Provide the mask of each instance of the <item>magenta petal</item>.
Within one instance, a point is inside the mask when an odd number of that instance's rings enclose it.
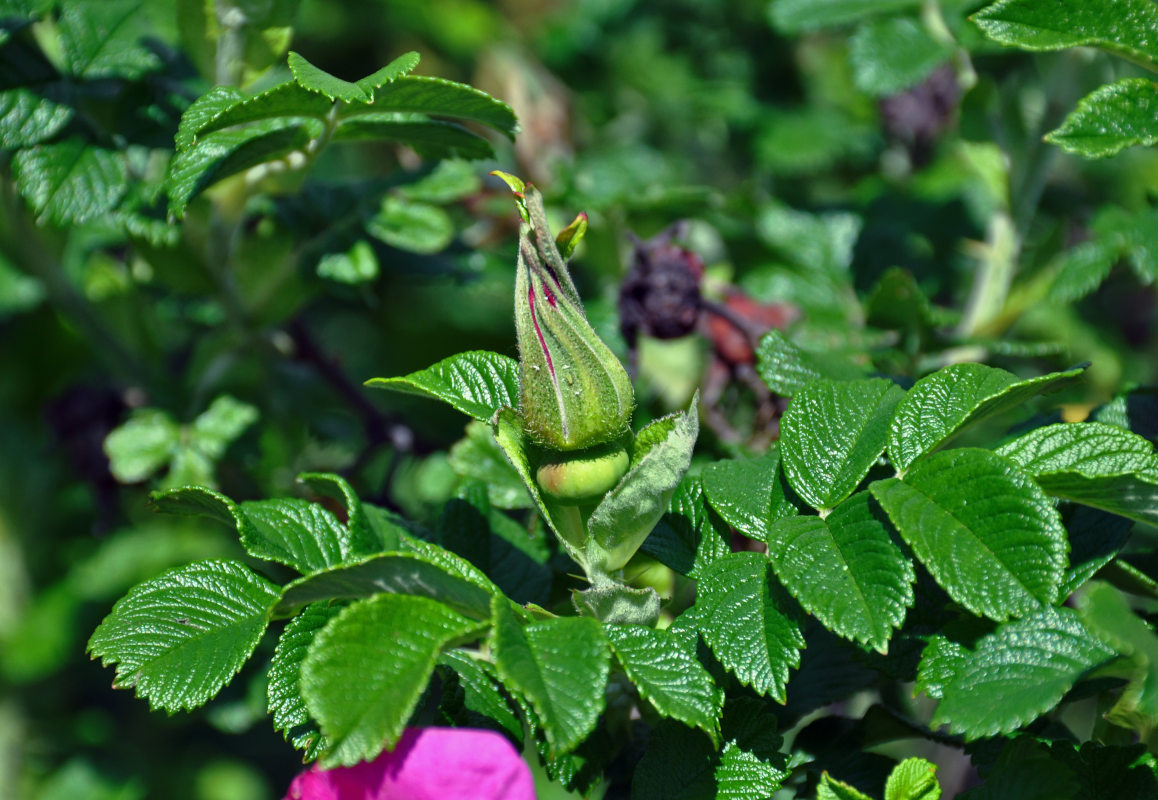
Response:
[[[384,752],[372,762],[326,770],[315,767],[297,775],[283,800],[536,800],[531,773],[518,751],[501,735],[492,731],[472,729],[427,728],[406,730],[393,751]]]
[[[519,753],[504,736],[492,731],[462,728],[408,729],[391,755],[377,800],[535,800],[533,781],[528,767]]]

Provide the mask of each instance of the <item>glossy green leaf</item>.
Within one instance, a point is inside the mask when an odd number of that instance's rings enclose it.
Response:
[[[65,140],[37,145],[17,151],[12,158],[11,166],[18,188],[37,214],[40,221],[58,225],[77,224],[92,220],[112,211],[125,194],[128,178],[126,163],[122,153],[93,145],[77,136]]]
[[[519,390],[517,361],[509,357],[486,351],[468,351],[447,358],[424,370],[395,378],[377,378],[366,382],[367,386],[440,399],[477,420],[489,422],[499,409],[517,407]]]
[[[937,581],[952,598],[972,612],[1001,621],[1035,612],[1039,607],[1057,602],[1066,564],[1067,539],[1057,511],[1031,479],[1010,462],[988,451],[969,448],[940,452],[919,461],[903,478],[878,481],[869,487],[899,532]]]
[[[781,33],[794,34],[848,24],[867,17],[919,7],[921,0],[772,0],[768,9],[772,23]]]
[[[618,660],[641,695],[661,716],[676,719],[691,727],[699,728],[719,742],[719,722],[724,700],[723,691],[716,686],[711,676],[696,658],[678,646],[667,632],[637,625],[606,625],[604,631]]]
[[[238,561],[206,561],[173,569],[136,586],[118,602],[90,638],[87,650],[104,664],[116,663],[115,688],[133,687],[137,695],[147,699],[152,707],[172,711],[196,708],[217,694],[249,658],[264,633],[271,610],[277,598],[277,588]]]
[[[714,772],[717,789],[716,800],[765,800],[775,794],[790,773],[787,760],[781,752],[783,740],[777,730],[777,719],[764,702],[748,696],[728,699],[722,723],[722,736],[725,741],[724,747],[720,750]]]
[[[799,652],[806,644],[799,624],[788,615],[790,601],[770,577],[768,561],[761,554],[746,552],[726,555],[708,564],[703,570],[697,587],[696,624],[715,657],[742,683],[763,695],[769,695],[783,703],[790,668],[799,666]]]
[[[700,479],[685,477],[673,494],[668,512],[664,514],[640,549],[677,572],[698,579],[707,564],[731,552],[730,540],[731,536],[726,523],[706,503]]]
[[[936,777],[937,765],[921,758],[911,757],[902,761],[894,768],[886,782],[884,800],[939,800],[941,796],[941,789]]]
[[[391,593],[424,597],[439,601],[457,612],[474,619],[485,619],[489,614],[491,593],[473,583],[411,553],[383,553],[355,563],[338,566],[318,572],[287,584],[276,609],[279,615],[291,613],[298,608],[322,600],[366,598],[380,593]]]
[[[510,107],[478,89],[459,83],[439,78],[422,76],[404,76],[391,81],[376,92],[372,108],[374,113],[387,112],[402,112],[428,114],[478,122],[498,130],[512,140],[519,129],[516,117]],[[363,109],[355,108],[348,113],[358,113]]]
[[[355,82],[358,87],[369,94],[371,98],[375,98],[378,90],[397,79],[409,74],[419,63],[420,57],[417,52],[411,51],[398,56],[389,63],[373,73]]]
[[[602,500],[587,519],[587,552],[590,564],[597,564],[608,572],[622,568],[639,548],[663,515],[673,493],[689,467],[698,432],[697,400],[693,400],[690,409],[657,421],[638,432],[630,469]],[[641,443],[647,443],[646,450],[641,452]]]
[[[758,374],[773,392],[785,397],[791,397],[804,386],[819,379],[852,380],[862,377],[865,373],[864,369],[834,356],[805,351],[788,340],[780,331],[772,329],[761,339],[756,352]]]
[[[781,448],[785,477],[798,495],[816,508],[829,509],[851,494],[883,452],[895,408],[904,397],[904,391],[885,378],[838,382],[822,380],[806,385],[794,396],[781,421]]]
[[[178,216],[182,216],[190,200],[214,183],[264,163],[284,158],[295,152],[304,150],[311,138],[311,132],[305,125],[286,120],[274,120],[258,124],[224,130],[202,138],[188,150],[178,153],[171,162],[165,185],[172,212]]]
[[[136,410],[126,422],[109,433],[104,442],[104,451],[109,460],[109,470],[118,481],[124,483],[138,483],[150,477],[168,464],[179,442],[180,428],[168,414],[160,410],[146,408]]]
[[[494,625],[491,640],[495,664],[505,685],[525,698],[535,710],[551,748],[559,752],[571,751],[590,734],[602,712],[610,665],[608,642],[599,623],[588,617],[558,617],[523,626],[508,607],[509,601],[497,596],[493,602]]]
[[[1046,135],[1045,139],[1069,152],[1091,158],[1112,156],[1129,146],[1152,146],[1158,143],[1158,85],[1146,78],[1128,78],[1101,87],[1082,99],[1060,126]]]
[[[195,143],[219,131],[256,122],[285,124],[285,119],[294,117],[323,120],[333,107],[333,103],[320,94],[308,90],[291,81],[272,87],[248,98],[231,87],[215,87],[192,103],[182,116],[176,137],[178,153],[187,150]]]
[[[1115,426],[1094,422],[1052,425],[1039,428],[1002,447],[998,452],[1019,464],[1032,476],[1046,493],[1139,521],[1158,523],[1158,456],[1149,440]]]
[[[37,92],[26,88],[18,88],[0,92],[0,148],[12,150],[37,144],[52,138],[73,118],[74,110],[69,106],[60,104]]]
[[[445,651],[439,658],[439,665],[453,671],[458,687],[451,687],[457,698],[457,692],[461,690],[461,705],[449,720],[456,725],[471,727],[489,727],[502,733],[517,746],[521,747],[524,737],[523,723],[512,708],[512,703],[501,687],[495,667],[490,662],[475,656],[475,652],[459,649]],[[440,712],[449,715],[448,703],[444,687],[444,699]]]
[[[296,498],[278,498],[274,499],[244,502],[238,506],[250,524],[239,528],[242,544],[251,556],[284,564],[303,574],[308,574],[340,564],[350,556],[350,532],[323,505]]]
[[[906,470],[917,458],[938,448],[968,427],[984,419],[1019,407],[1035,396],[1058,388],[1077,379],[1084,371],[1084,366],[1023,381],[1003,370],[978,364],[956,364],[940,370],[916,382],[897,407],[889,433],[888,446],[889,459],[898,470]]]
[[[317,634],[301,667],[301,690],[311,717],[318,721],[329,746],[322,763],[328,766],[351,765],[372,758],[399,739],[426,686],[442,649],[471,640],[483,631],[485,627],[426,597],[391,594],[381,594],[346,607]]]
[[[368,103],[372,100],[370,93],[361,86],[338,78],[313,65],[298,53],[292,51],[288,55],[287,62],[296,84],[312,92],[318,93],[334,101]]]
[[[1010,732],[1030,722],[1054,707],[1083,674],[1114,656],[1114,651],[1096,639],[1072,610],[1065,608],[1044,608],[1030,616],[1002,625],[990,635],[983,637],[956,668],[934,715],[933,724],[947,724],[954,733],[961,733],[970,739]]]
[[[326,743],[315,721],[311,719],[301,692],[301,666],[316,635],[339,611],[340,607],[319,603],[307,607],[283,629],[270,663],[267,690],[268,708],[273,721],[274,729],[280,731],[295,748],[304,751],[305,759],[317,758],[326,748]]]
[[[908,89],[924,80],[936,67],[949,59],[953,52],[946,44],[936,39],[915,18],[896,16],[867,22],[860,27],[849,41],[849,57],[855,83],[862,91],[875,96],[889,95]]]
[[[378,212],[366,224],[367,232],[384,243],[400,249],[423,254],[435,253],[446,248],[454,238],[454,225],[446,211],[439,207],[427,204],[410,202],[394,196],[387,196]]]
[[[797,515],[797,509],[786,499],[782,480],[780,448],[772,447],[761,457],[717,461],[704,470],[702,478],[704,492],[713,509],[732,527],[749,537],[762,541],[767,541],[769,527],[778,520]]]
[[[973,15],[972,19],[989,37],[1004,44],[1030,50],[1053,50],[1084,46],[1095,46],[1137,60],[1158,62],[1158,43],[1153,36],[1158,27],[1158,11],[1150,0],[1054,0],[1048,4],[1029,0],[1000,0]]]
[[[768,538],[770,558],[777,576],[788,591],[829,629],[843,637],[867,644],[885,654],[894,628],[899,628],[914,600],[912,584],[916,580],[913,565],[891,538],[883,513],[867,492],[861,492],[838,504],[827,517],[801,516],[780,520],[774,524]]]
[[[218,521],[232,528],[240,528],[249,525],[249,521],[240,511],[236,504],[223,494],[202,486],[192,486],[151,493],[150,505],[156,512],[186,516],[205,516]]]
[[[385,546],[374,529],[367,508],[347,481],[340,476],[332,473],[302,473],[297,479],[299,483],[304,485],[319,495],[341,502],[344,512],[345,524],[350,536],[350,554],[358,556],[367,555],[390,549],[396,549],[396,545],[392,540],[389,547]]]

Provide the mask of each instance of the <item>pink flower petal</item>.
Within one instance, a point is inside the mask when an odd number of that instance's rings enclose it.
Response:
[[[473,729],[427,728],[407,730],[393,751],[383,753],[372,762],[328,770],[312,769],[297,775],[284,800],[535,800],[532,777],[519,752],[501,735],[492,731]]]

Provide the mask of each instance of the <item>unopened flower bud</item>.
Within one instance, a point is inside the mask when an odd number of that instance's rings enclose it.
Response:
[[[611,442],[626,431],[634,403],[633,390],[625,369],[587,321],[579,296],[547,225],[541,194],[527,186],[523,198],[529,217],[520,234],[515,293],[516,330],[520,354],[520,411],[525,432],[538,444],[556,452],[580,450]]]

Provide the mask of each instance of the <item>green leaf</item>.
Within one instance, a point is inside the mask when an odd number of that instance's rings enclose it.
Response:
[[[1131,677],[1131,691],[1127,690],[1133,704],[1149,716],[1158,716],[1158,638],[1152,629],[1135,614],[1121,591],[1099,581],[1093,583],[1081,598],[1079,607],[1082,620],[1100,641],[1125,656],[1133,656],[1139,664],[1138,672]]]
[[[286,127],[289,118],[303,118],[322,121],[333,107],[333,103],[320,94],[308,90],[293,82],[286,82],[272,87],[251,97],[245,97],[231,87],[215,87],[192,103],[182,116],[175,142],[178,152],[184,152],[196,143],[214,133],[239,126],[260,122],[272,127]]]
[[[816,800],[875,800],[852,786],[848,784],[833,778],[826,772],[824,772],[817,786]]]
[[[952,51],[946,44],[936,39],[917,20],[907,17],[897,16],[868,22],[859,27],[849,41],[849,57],[855,83],[862,91],[875,96],[889,95],[908,89],[924,80],[936,67],[950,58]]]
[[[756,352],[758,372],[761,378],[772,391],[784,397],[791,397],[803,387],[812,382],[825,378],[833,380],[852,380],[862,377],[865,373],[864,369],[834,356],[809,352],[801,349],[787,339],[780,331],[772,329],[761,339]]]
[[[375,93],[372,109],[375,113],[386,112],[403,112],[428,114],[478,122],[498,130],[512,140],[519,129],[514,112],[504,103],[473,87],[440,78],[421,76],[398,77]],[[360,113],[361,107],[352,109],[350,113]]]
[[[104,442],[104,451],[109,459],[109,470],[120,483],[140,483],[168,465],[178,445],[180,438],[180,428],[167,413],[156,409],[145,408],[134,411],[129,420],[109,433]]]
[[[317,603],[306,608],[284,628],[272,657],[268,674],[267,696],[269,712],[273,719],[274,729],[280,731],[295,748],[305,751],[304,756],[307,760],[316,759],[327,747],[316,722],[310,716],[301,692],[301,668],[316,634],[340,611],[340,607]]]
[[[319,261],[316,268],[317,273],[320,277],[352,285],[373,281],[379,275],[379,263],[372,247],[365,239],[358,239],[346,252],[326,253]]]
[[[214,183],[264,163],[284,158],[291,153],[304,150],[311,139],[311,131],[304,125],[285,120],[274,120],[248,126],[224,130],[200,139],[189,149],[176,155],[170,164],[165,186],[173,215],[182,216],[190,200]]]
[[[1158,84],[1144,78],[1128,78],[1099,88],[1081,100],[1059,127],[1046,135],[1045,139],[1069,152],[1089,158],[1098,158],[1111,156],[1130,146],[1152,146],[1158,143]],[[1147,2],[1148,7],[1153,8],[1153,3]]]
[[[758,236],[771,247],[793,262],[816,272],[844,276],[852,262],[853,252],[863,224],[859,216],[846,212],[813,214],[778,205],[769,205],[760,212],[756,223]]]
[[[519,393],[518,362],[510,357],[487,351],[468,351],[451,356],[424,370],[395,378],[377,378],[366,382],[367,386],[439,399],[477,420],[487,422],[502,408],[513,408],[517,405]]]
[[[1001,448],[998,452],[1022,466],[1046,493],[1138,521],[1158,523],[1158,456],[1148,440],[1116,426],[1094,422],[1051,425],[1036,429]]]
[[[784,34],[794,34],[848,24],[870,16],[908,9],[920,6],[920,0],[773,0],[769,7],[770,18],[774,27]]]
[[[437,120],[418,120],[393,112],[383,112],[375,114],[364,114],[340,121],[332,137],[333,142],[358,141],[392,141],[408,145],[427,158],[483,159],[493,157],[494,152],[490,142],[457,123]]]
[[[19,88],[0,92],[0,148],[11,150],[31,146],[53,138],[73,118],[74,110],[69,106],[60,104],[30,89]]]
[[[1134,60],[1158,62],[1158,42],[1154,38],[1154,31],[1158,29],[1158,11],[1150,0],[1054,0],[1047,4],[1030,0],[1000,0],[973,15],[972,19],[987,36],[1003,44],[1036,51],[1063,49],[1084,46],[1096,46]]]
[[[640,693],[661,716],[676,719],[691,727],[699,727],[719,744],[719,720],[724,700],[723,691],[716,686],[711,676],[696,658],[678,646],[668,632],[636,625],[606,625],[604,630],[613,650],[628,676]]]
[[[320,495],[342,502],[345,514],[346,526],[350,536],[350,554],[360,556],[398,548],[397,540],[383,541],[369,517],[369,512],[348,482],[340,476],[332,473],[302,473],[296,480]]]
[[[249,101],[236,88],[228,86],[216,86],[197,98],[183,111],[175,137],[175,145],[178,152],[189,149],[195,142],[198,134],[202,132],[208,133],[215,129],[206,129],[210,122],[218,118],[226,111],[239,107],[244,107]],[[221,127],[229,127],[233,123],[229,123]]]
[[[446,160],[438,163],[432,171],[414,182],[399,187],[398,191],[406,199],[411,201],[438,204],[445,204],[459,201],[479,193],[482,189],[482,181],[475,166],[466,161],[458,160]]]
[[[673,494],[668,513],[662,516],[653,531],[642,545],[641,550],[677,572],[698,579],[705,566],[718,558],[731,552],[729,530],[723,520],[705,504],[704,492],[699,478],[685,477]]]
[[[269,614],[277,598],[277,588],[238,561],[206,561],[172,569],[151,580],[141,583],[118,602],[90,638],[87,650],[104,664],[116,663],[115,689],[133,687],[138,696],[146,698],[152,707],[172,711],[196,708],[212,698],[236,673],[253,652],[267,627]]]
[[[1001,626],[991,634],[979,640],[975,649],[966,656],[947,685],[933,718],[933,725],[947,724],[954,733],[960,733],[971,739],[1011,732],[1035,719],[1055,706],[1083,674],[1114,656],[1113,650],[1098,641],[1071,610],[1066,608],[1044,608],[1030,616]]]
[[[764,701],[749,697],[729,698],[725,709],[721,733],[726,743],[719,754],[714,776],[718,787],[717,800],[763,800],[773,796],[790,773],[787,761],[780,751],[784,741],[777,731],[777,720]]]
[[[240,527],[241,542],[249,554],[255,557],[284,564],[303,574],[309,574],[341,563],[350,556],[350,533],[323,505],[296,498],[278,498],[269,500],[249,501],[239,505],[250,525]]]
[[[492,663],[473,656],[461,648],[444,652],[439,659],[438,664],[452,671],[457,681],[457,689],[461,691],[461,706],[450,721],[457,726],[474,727],[489,727],[503,734],[517,746],[522,747],[524,735],[523,723],[512,709],[511,702],[499,683],[497,672]],[[444,701],[440,710],[444,715],[448,713],[446,696],[449,692],[444,689]]]
[[[783,703],[790,668],[799,666],[799,651],[806,645],[799,624],[787,615],[790,601],[770,579],[768,562],[761,554],[746,552],[726,555],[705,566],[697,587],[696,624],[715,657],[742,683],[751,687],[762,696],[768,694]]]
[[[442,604],[428,598],[395,594],[381,594],[348,606],[316,635],[301,668],[301,690],[311,717],[317,720],[330,747],[322,761],[324,766],[349,766],[371,758],[398,741],[426,686],[442,649],[476,638],[485,627],[462,616]]]
[[[64,4],[58,23],[63,61],[73,75],[87,79],[114,77],[134,78],[161,67],[161,59],[143,40],[155,34],[151,27],[146,3],[141,0],[102,0],[97,3]]]
[[[1054,390],[1073,381],[1084,373],[1084,366],[1023,381],[1003,370],[978,364],[956,364],[942,369],[916,382],[897,407],[889,433],[888,456],[898,471],[906,470],[917,458],[942,446],[954,436],[981,420],[1019,407],[1038,394]]]
[[[352,103],[369,103],[373,99],[369,91],[361,86],[338,78],[316,67],[299,54],[291,51],[288,55],[288,65],[297,84],[303,88],[323,95],[331,100]]]
[[[838,504],[827,517],[801,516],[780,520],[774,524],[769,536],[769,555],[778,578],[793,596],[828,628],[843,637],[867,644],[886,654],[893,629],[901,626],[908,608],[914,601],[912,585],[916,578],[913,566],[891,537],[880,510],[866,490]]]
[[[1066,565],[1067,539],[1057,511],[1032,480],[1010,462],[988,451],[969,448],[940,452],[919,461],[903,479],[878,480],[869,487],[907,543],[950,597],[971,611],[999,621],[1035,612],[1042,605],[1057,603]]]
[[[547,740],[553,751],[566,753],[579,745],[594,729],[604,706],[604,692],[609,675],[610,657],[607,640],[599,623],[588,617],[559,617],[522,626],[510,609],[506,598],[496,597],[493,602],[494,625],[491,638],[495,664],[505,685],[525,698],[534,709],[543,727]]]
[[[386,196],[380,209],[366,224],[366,231],[379,240],[397,248],[421,254],[432,254],[445,249],[454,238],[454,225],[446,211],[439,207],[426,204],[409,202],[399,197]]]
[[[481,481],[486,485],[491,506],[510,509],[530,507],[531,501],[516,470],[512,466],[497,443],[489,426],[476,420],[467,425],[465,437],[451,447],[448,456],[448,461],[457,474],[465,478]]]
[[[12,157],[12,168],[18,188],[37,214],[39,222],[47,221],[59,225],[84,223],[114,210],[126,192],[128,173],[123,155],[116,151],[94,146],[79,137],[73,137],[66,140],[38,145],[20,150]]]
[[[587,520],[588,539],[587,546],[588,563],[610,572],[622,568],[636,552],[664,514],[673,492],[688,469],[698,433],[697,400],[693,400],[689,411],[677,413],[656,421],[640,431],[636,438],[631,467],[611,491],[606,494]]]
[[[937,765],[921,758],[911,757],[900,762],[890,774],[885,787],[884,800],[939,800],[941,796],[941,789],[936,777]]]
[[[375,72],[357,81],[356,85],[368,94],[373,101],[377,90],[399,78],[409,74],[418,64],[420,60],[419,52],[410,51],[394,59],[389,63]]]
[[[785,476],[798,495],[816,508],[829,509],[851,494],[883,452],[895,408],[904,397],[904,391],[885,378],[844,382],[817,381],[804,386],[793,398],[781,421],[781,446]]]
[[[662,721],[653,729],[646,747],[633,775],[631,800],[652,800],[657,797],[666,800],[718,800],[718,787],[714,772],[716,765],[714,747],[708,737],[697,731],[684,725],[668,721]]]
[[[1049,299],[1053,302],[1061,304],[1073,302],[1093,292],[1105,279],[1120,256],[1119,249],[1114,243],[1099,239],[1081,243],[1067,251],[1061,256],[1059,270],[1050,289]]]
[[[229,444],[236,439],[250,426],[257,421],[259,414],[255,407],[239,401],[228,395],[223,395],[216,398],[207,409],[194,420],[192,427],[194,442],[203,452],[216,461],[223,456]]]
[[[457,612],[474,619],[486,619],[490,613],[491,592],[424,559],[415,553],[385,553],[369,557],[362,561],[321,571],[287,584],[274,613],[281,615],[292,613],[295,609],[321,600],[354,599],[368,597],[382,593],[390,593],[425,597],[445,604]]]
[[[751,538],[767,542],[769,527],[778,520],[797,515],[797,510],[786,498],[782,481],[780,448],[773,447],[760,457],[717,461],[702,472],[703,490],[711,506],[729,525]]]
[[[191,486],[151,493],[150,498],[150,505],[156,512],[185,516],[205,516],[218,521],[230,527],[240,529],[251,524],[229,497],[203,486]]]

